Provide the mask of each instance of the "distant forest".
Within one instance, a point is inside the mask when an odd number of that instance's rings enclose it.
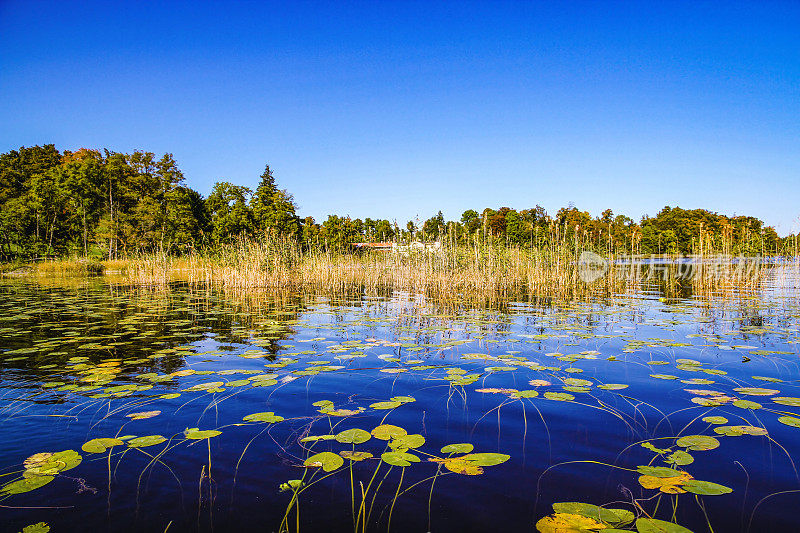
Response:
[[[336,251],[349,249],[349,243],[446,239],[458,243],[487,242],[528,247],[545,246],[553,240],[580,237],[582,242],[592,242],[599,249],[627,250],[642,254],[688,254],[696,252],[701,239],[714,249],[736,254],[770,254],[795,245],[795,236],[780,239],[775,230],[754,217],[722,215],[702,209],[663,208],[655,217],[645,216],[639,222],[606,209],[598,218],[571,205],[551,215],[540,206],[519,211],[506,207],[464,211],[459,221],[446,221],[440,212],[426,220],[398,221],[331,215],[320,224],[311,217],[299,218],[293,195],[279,188],[268,165],[255,191],[226,181],[217,182],[207,197],[185,185],[185,179],[171,153],[160,156],[139,150],[130,154],[87,149],[63,152],[50,145],[26,147],[0,154],[0,255],[4,261],[50,256],[78,256],[116,259],[163,249],[175,255],[201,249],[212,249],[243,237],[255,238],[270,233],[295,239],[306,247],[318,247]]]

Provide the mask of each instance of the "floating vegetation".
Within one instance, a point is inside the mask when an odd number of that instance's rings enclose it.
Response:
[[[790,276],[757,292],[714,298],[666,298],[651,287],[603,299],[508,301],[479,306],[467,301],[437,300],[415,293],[371,294],[230,293],[184,283],[156,291],[85,280],[73,287],[6,280],[0,286],[0,414],[2,421],[0,499],[13,531],[67,530],[74,516],[97,516],[97,526],[149,530],[243,529],[242,513],[273,531],[322,530],[384,531],[470,529],[655,532],[792,530],[800,526],[790,507],[800,490],[796,461],[800,448],[800,300],[797,291],[782,291]],[[463,513],[465,501],[476,511]]]

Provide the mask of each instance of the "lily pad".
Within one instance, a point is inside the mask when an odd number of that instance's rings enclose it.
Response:
[[[780,393],[780,391],[774,389],[770,389],[753,387],[739,387],[732,389],[738,393],[747,395],[768,396]]]
[[[388,424],[383,424],[373,429],[371,433],[376,439],[387,441],[394,438],[408,434],[406,430],[400,427],[394,425]]]
[[[474,446],[470,443],[459,443],[457,444],[452,444],[444,446],[441,450],[441,453],[445,454],[460,453],[469,453],[474,450]]]
[[[683,472],[670,468],[665,467],[637,466],[636,470],[641,474],[654,477],[661,478],[667,478],[671,477],[680,476]]]
[[[425,438],[419,434],[410,434],[398,436],[391,440],[389,444],[390,447],[395,450],[402,451],[410,449],[418,448],[425,444]]]
[[[28,492],[39,488],[47,484],[53,480],[55,476],[44,475],[32,476],[34,477],[25,478],[9,483],[0,487],[0,496],[6,496]]]
[[[648,518],[640,518],[636,520],[637,533],[692,533],[692,531],[684,527],[677,524],[656,519]]]
[[[361,451],[357,451],[345,450],[339,452],[339,455],[345,459],[349,459],[351,461],[362,461],[373,457],[372,453]]]
[[[470,461],[479,466],[494,466],[505,462],[511,459],[509,455],[498,453],[472,453],[462,457],[462,459]]]
[[[562,503],[554,503],[553,508],[556,513],[561,513],[576,514],[614,525],[621,525],[633,522],[635,515],[630,511],[622,509],[609,509],[590,504],[578,502],[564,502]]]
[[[743,425],[739,425],[737,426],[719,426],[713,429],[715,432],[726,436],[739,436],[746,435],[761,436],[769,434],[765,428]]]
[[[719,495],[733,492],[731,488],[718,484],[706,481],[696,480],[692,479],[683,484],[684,489],[689,492],[700,495]]]
[[[396,408],[403,404],[402,402],[396,401],[384,401],[380,402],[376,402],[370,405],[371,408],[378,410],[387,410]]]
[[[330,472],[335,470],[342,466],[344,462],[343,458],[341,456],[331,452],[322,452],[311,456],[304,461],[304,466],[317,468],[321,467],[326,472]]]
[[[419,457],[409,453],[401,451],[393,451],[391,452],[386,452],[381,455],[381,459],[388,464],[395,466],[405,467],[409,466],[413,462],[420,462]]]
[[[264,422],[269,423],[278,423],[284,420],[284,417],[274,414],[274,412],[260,412],[247,415],[242,419],[245,421]]]
[[[788,416],[782,416],[778,418],[779,422],[786,425],[800,428],[800,418]]]
[[[355,428],[351,429],[345,430],[336,435],[335,438],[338,442],[345,443],[360,444],[370,440],[372,434],[362,429]]]
[[[543,394],[546,399],[558,401],[573,401],[575,398],[575,396],[567,393],[553,392],[548,391]]]
[[[221,431],[215,430],[199,430],[199,428],[187,428],[184,432],[184,436],[188,439],[196,440],[200,440],[215,437],[221,434]]]
[[[104,453],[109,448],[115,446],[124,444],[123,440],[116,438],[96,438],[84,443],[81,448],[84,451],[90,453]]]
[[[720,445],[719,441],[713,437],[701,435],[693,435],[689,436],[680,437],[675,443],[679,446],[694,451],[703,451],[715,449]]]
[[[160,435],[151,435],[147,436],[139,437],[131,439],[127,443],[127,445],[132,448],[136,448],[147,447],[160,444],[166,441],[167,439]]]

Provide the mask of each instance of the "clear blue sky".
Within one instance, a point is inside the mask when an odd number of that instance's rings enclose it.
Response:
[[[295,195],[301,215],[323,219],[329,214],[404,220],[430,217],[440,208],[448,219],[458,219],[465,209],[507,206],[521,210],[541,203],[551,214],[570,202],[596,216],[606,207],[637,218],[669,205],[759,216],[783,235],[797,230],[800,213],[800,1],[772,2],[382,2],[50,2],[0,0],[0,151],[49,142],[64,150],[88,147],[173,153],[192,187],[207,195],[215,181],[226,180],[254,187],[267,161],[281,186]]]

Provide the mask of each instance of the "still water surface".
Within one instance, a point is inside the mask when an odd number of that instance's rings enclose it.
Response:
[[[15,531],[45,521],[53,531],[277,531],[282,527],[315,532],[360,530],[391,531],[534,531],[556,502],[585,502],[675,522],[694,531],[798,531],[800,418],[800,302],[796,278],[784,275],[754,295],[667,299],[654,287],[624,296],[573,303],[508,301],[486,305],[446,305],[402,292],[381,297],[255,294],[232,296],[175,284],[169,291],[144,291],[97,281],[51,284],[12,280],[0,282],[0,530]],[[659,490],[640,477],[645,466],[675,468],[683,478]],[[710,486],[685,484],[689,477],[733,489],[722,494],[698,495]],[[303,480],[300,491],[284,485],[290,480]]]

